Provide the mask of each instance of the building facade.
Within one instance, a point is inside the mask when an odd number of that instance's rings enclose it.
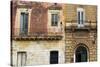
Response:
[[[96,61],[97,59],[97,7],[92,5],[80,5],[66,4],[64,7],[64,13],[63,11],[64,16],[64,20],[65,18],[64,22],[66,26],[65,27],[65,38],[66,42],[65,45],[66,43],[65,47],[66,55],[65,54],[66,59],[65,57],[66,62],[74,62],[89,61]]]
[[[96,41],[97,33],[97,7],[93,5],[80,5],[70,4],[52,3],[40,2],[22,1],[12,1],[11,4],[11,26],[12,24],[11,33],[12,33],[11,36],[11,65],[14,66],[28,66],[33,65],[52,64],[60,64],[67,63],[82,62],[97,61],[97,39]]]

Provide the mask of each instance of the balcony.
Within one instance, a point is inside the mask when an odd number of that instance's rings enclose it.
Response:
[[[30,31],[26,32],[20,32],[20,28],[16,28],[14,32],[14,35],[12,35],[12,39],[15,40],[61,40],[63,36],[63,32],[60,27],[59,29],[54,29],[50,28],[46,29],[46,32],[39,32],[41,31],[35,32],[28,32]]]
[[[74,21],[67,21],[65,26],[65,30],[78,31],[84,31],[97,30],[97,22],[95,21],[96,22],[88,21],[82,21],[85,23],[82,25],[78,25],[78,24],[77,20],[72,20]]]

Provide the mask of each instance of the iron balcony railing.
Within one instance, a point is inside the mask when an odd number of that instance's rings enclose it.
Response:
[[[40,28],[34,31],[30,31],[33,29],[26,29],[25,31],[21,31],[20,28],[16,28],[12,31],[14,31],[14,35],[13,33],[12,38],[17,39],[15,38],[20,39],[20,38],[23,39],[23,38],[26,39],[24,38],[31,39],[29,38],[34,39],[35,38],[40,39],[38,38],[43,39],[43,38],[46,39],[48,38],[51,39],[49,38],[54,39],[61,39],[63,36],[63,29],[61,28],[48,28],[46,29]]]
[[[73,20],[71,21],[66,21],[65,29],[83,29],[92,30],[96,30],[97,28],[97,21],[93,22],[94,21],[83,21],[80,25],[77,20]],[[80,20],[80,22],[81,22],[81,21]]]

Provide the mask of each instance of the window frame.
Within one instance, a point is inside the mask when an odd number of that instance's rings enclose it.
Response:
[[[17,10],[15,22],[15,31],[14,32],[16,33],[13,33],[17,36],[27,36],[28,35],[30,31],[30,27],[31,15],[32,9],[30,8],[18,8]],[[28,14],[28,30],[27,35],[21,35],[20,32],[20,16],[21,12],[29,13]]]
[[[54,28],[59,27],[60,27],[61,16],[60,18],[60,16],[61,10],[48,10],[48,23],[49,27],[53,28],[54,26]],[[57,14],[58,16],[58,20],[57,25],[52,25],[52,20],[51,22],[52,16],[52,14]]]
[[[50,51],[50,64],[58,64],[59,63],[59,51]],[[54,56],[57,58],[54,60]],[[56,54],[57,56],[55,56]],[[54,54],[55,54],[55,55]],[[53,58],[53,59],[52,58]]]
[[[20,35],[27,35],[28,32],[28,20],[29,20],[29,13],[28,12],[20,12]],[[23,19],[21,20],[22,17],[22,13],[24,16],[23,16]],[[26,22],[26,17],[27,17],[27,22]],[[26,27],[26,24],[27,24],[27,27]],[[26,15],[27,15],[27,16]],[[26,16],[26,17],[25,17]],[[27,28],[27,29],[26,29]]]
[[[59,19],[59,15],[57,14],[51,14],[51,26],[58,26]],[[52,17],[53,17],[53,18],[52,19]]]
[[[77,8],[77,21],[78,27],[84,27],[85,23],[85,10],[82,8]]]
[[[23,51],[19,51],[18,53],[17,51],[17,66],[22,66],[26,66],[27,56],[27,52]],[[19,58],[19,56],[21,56],[21,60],[20,58],[21,64],[20,62],[21,65],[18,64]],[[25,55],[24,61],[25,60],[24,62],[26,63],[23,65],[23,63],[22,59],[23,61],[22,57]]]

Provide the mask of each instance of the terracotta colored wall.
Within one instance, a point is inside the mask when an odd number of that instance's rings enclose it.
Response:
[[[15,21],[16,14],[17,6],[16,8],[17,3],[13,1],[11,1],[11,6],[10,4],[11,8],[11,29],[12,37],[14,35],[14,31]]]
[[[14,34],[15,22],[16,12],[17,8],[28,8],[32,9],[30,21],[30,29],[28,30],[30,30],[29,34],[32,35],[36,33],[44,33],[42,34],[47,33],[47,18],[48,20],[47,15],[47,10],[46,5],[43,4],[45,3],[40,4],[42,3],[32,2],[28,2],[22,1],[16,2],[18,1],[12,1],[11,6],[11,20],[12,24],[11,22],[12,26],[12,36]],[[20,4],[26,4],[24,5],[18,5]],[[28,24],[28,26],[29,26],[29,25]],[[15,31],[15,33],[16,33],[16,32]]]
[[[47,32],[47,10],[43,5],[39,3],[40,4],[34,4],[32,8],[31,16],[30,27],[30,33],[32,34],[39,33],[43,33],[43,34]]]
[[[38,33],[39,34],[44,34],[42,35],[47,34],[47,30],[48,16],[48,10],[50,7],[56,8],[60,9],[58,8],[62,5],[58,6],[60,5],[56,5],[58,7],[55,7],[55,4],[56,3],[52,3],[38,2],[34,2],[28,1],[30,2],[24,1],[14,1],[12,8],[13,12],[12,10],[12,25],[13,31],[11,32],[15,32],[14,31],[15,24],[14,25],[15,21],[16,11],[17,8],[25,8],[32,9],[30,18],[30,22],[27,23],[31,25],[27,25],[29,26],[29,30],[28,28],[29,32],[28,31],[29,35],[34,35]],[[16,23],[20,23],[21,22],[16,22]]]

